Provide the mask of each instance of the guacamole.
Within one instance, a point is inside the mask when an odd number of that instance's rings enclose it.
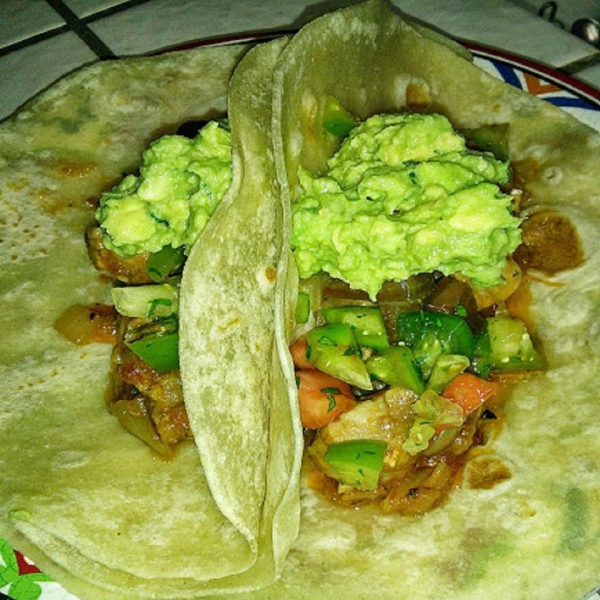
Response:
[[[303,170],[299,176],[303,190],[293,206],[293,252],[302,279],[322,271],[345,281],[353,288],[366,290],[373,299],[386,280],[403,280],[414,274],[438,270],[447,275],[459,272],[470,278],[477,287],[499,285],[507,257],[520,243],[520,219],[511,214],[512,197],[501,192],[499,186],[509,181],[509,163],[498,160],[491,154],[469,150],[464,139],[441,114],[409,114],[374,115],[352,130],[335,155],[329,160],[327,173],[316,176]]]
[[[128,175],[117,185],[109,191],[102,194],[96,216],[104,234],[103,241],[105,246],[123,258],[146,252],[154,253],[166,246],[190,248],[202,230],[229,186],[231,179],[231,135],[227,128],[215,121],[211,121],[201,129],[195,138],[191,139],[178,135],[167,135],[156,140],[143,154],[139,175]]]

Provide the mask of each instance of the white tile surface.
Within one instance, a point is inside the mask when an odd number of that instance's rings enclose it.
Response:
[[[64,24],[66,22],[43,0],[0,0],[0,47],[7,46]]]
[[[316,3],[312,0],[263,0],[257,3],[246,0],[183,0],[176,2],[169,0],[154,0],[90,24],[93,31],[119,55],[137,54],[194,40],[217,37],[233,33],[296,26],[313,16],[340,6],[350,4],[353,0],[332,0]],[[598,52],[592,46],[525,9],[505,0],[394,0],[395,4],[404,12],[453,36],[506,50],[558,68]],[[72,3],[81,3],[85,0],[68,0]],[[95,0],[101,3],[111,0]]]
[[[97,59],[92,51],[73,33],[65,33],[39,43],[35,46],[22,49],[1,58],[0,63],[0,89],[2,90],[0,104],[0,119],[6,117],[26,100],[52,83],[60,77],[81,65]]]
[[[150,0],[138,3],[121,0],[62,0],[79,17],[88,17],[104,10],[123,6],[127,9],[89,22],[89,27],[117,55],[140,54],[196,40],[230,35],[236,33],[297,27],[311,18],[357,0]],[[455,37],[502,49],[553,66],[562,66],[600,53],[590,45],[544,20],[522,5],[525,0],[392,0],[396,5],[406,13]],[[0,57],[0,118],[4,117],[29,97],[68,71],[94,59],[94,53],[72,32],[58,36]],[[61,26],[65,23],[44,0],[0,0],[0,48],[39,33]],[[582,80],[600,87],[597,67],[582,71]],[[582,0],[597,2],[600,9],[600,0]]]
[[[598,64],[584,68],[577,72],[576,77],[581,80],[591,85],[600,90],[600,62]]]
[[[245,0],[182,0],[175,2],[171,0],[155,0],[90,24],[90,28],[118,55],[138,54],[194,40],[217,37],[234,33],[288,27],[298,19],[307,5],[312,4],[311,0],[263,0],[256,2]],[[346,4],[350,2],[329,2],[327,6]]]
[[[63,0],[66,6],[76,15],[80,18],[84,18],[106,9],[112,8],[126,3],[126,0]]]
[[[596,48],[521,7],[503,0],[446,0],[443,4],[438,0],[397,0],[397,4],[409,14],[435,26],[450,35],[509,51],[515,54],[535,60],[554,67],[559,67],[597,53]]]

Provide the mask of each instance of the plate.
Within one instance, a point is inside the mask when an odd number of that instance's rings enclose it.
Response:
[[[506,52],[488,48],[467,42],[467,46],[473,54],[475,64],[491,75],[534,95],[566,111],[579,120],[600,132],[600,90],[595,88],[564,73],[551,68]]]
[[[475,44],[464,43],[473,54],[475,64],[491,75],[538,97],[570,113],[579,120],[600,132],[600,91],[563,73],[529,60],[498,50]],[[29,560],[0,537],[0,600],[79,600],[43,573]],[[192,43],[174,48],[178,50],[201,46],[269,39],[278,34],[271,33],[257,36],[252,35]],[[600,600],[600,592],[592,592],[589,600]]]

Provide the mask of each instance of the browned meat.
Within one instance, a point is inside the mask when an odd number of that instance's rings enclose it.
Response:
[[[580,238],[573,224],[569,218],[558,212],[550,210],[542,210],[532,214],[522,224],[523,238],[523,244],[517,249],[516,254],[517,261],[525,268],[540,270],[549,275],[553,275],[558,272],[574,268],[583,262],[584,255]]]
[[[152,283],[147,271],[147,265],[150,254],[146,253],[139,254],[128,258],[121,257],[104,246],[102,238],[102,230],[98,227],[91,227],[87,232],[86,236],[90,258],[95,267],[99,270],[108,274],[119,281],[132,285]]]
[[[165,458],[171,458],[178,442],[193,438],[184,404],[180,375],[178,370],[161,373],[150,366],[128,349],[123,341],[128,324],[139,320],[121,319],[121,330],[119,334],[119,342],[113,352],[113,365],[112,376],[106,399],[110,412],[117,416],[122,425]]]

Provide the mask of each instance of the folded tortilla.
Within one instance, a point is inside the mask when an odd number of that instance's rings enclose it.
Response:
[[[275,327],[285,303],[274,304],[276,295],[283,293],[277,275],[283,265],[281,213],[272,156],[269,150],[271,74],[285,38],[249,51],[246,45],[234,45],[98,64],[73,74],[48,90],[0,127],[0,185],[3,354],[0,369],[3,392],[0,413],[0,535],[36,562],[38,566],[82,599],[195,598],[209,594],[252,589],[271,583],[297,533],[299,514],[297,479],[302,448],[300,427],[292,416],[293,365],[275,342]],[[232,129],[235,172],[232,186],[190,259],[182,286],[181,320],[192,319],[182,327],[182,365],[186,395],[195,396],[189,410],[197,445],[185,443],[171,462],[159,460],[108,413],[103,400],[110,369],[110,346],[99,344],[77,347],[61,337],[53,328],[54,321],[70,305],[107,301],[109,286],[90,265],[83,233],[94,217],[88,201],[139,164],[140,153],[152,139],[175,130],[184,121],[214,117],[228,110]],[[232,333],[216,347],[210,331],[229,327]],[[201,282],[189,271],[197,267],[216,278]],[[199,402],[206,393],[211,395],[206,406]]]
[[[303,485],[301,532],[278,585],[257,596],[263,598],[312,598],[315,589],[321,599],[393,598],[398,599],[580,599],[600,583],[600,405],[596,388],[600,364],[599,324],[600,320],[600,186],[600,135],[566,113],[483,72],[449,47],[410,25],[382,2],[372,1],[327,15],[308,25],[293,38],[283,52],[274,76],[274,143],[283,193],[290,204],[298,193],[298,167],[321,173],[338,142],[322,131],[322,109],[326,96],[336,97],[345,108],[362,119],[379,112],[414,110],[444,113],[457,128],[473,128],[496,123],[509,123],[509,155],[531,197],[524,205],[527,216],[546,208],[565,214],[576,228],[585,258],[581,266],[531,284],[530,315],[549,364],[545,375],[519,384],[507,400],[505,420],[498,437],[466,466],[463,488],[453,491],[445,505],[419,518],[412,519],[365,510],[346,510],[325,501]],[[508,468],[512,477],[488,489],[478,489],[474,483],[480,471],[500,464]]]

